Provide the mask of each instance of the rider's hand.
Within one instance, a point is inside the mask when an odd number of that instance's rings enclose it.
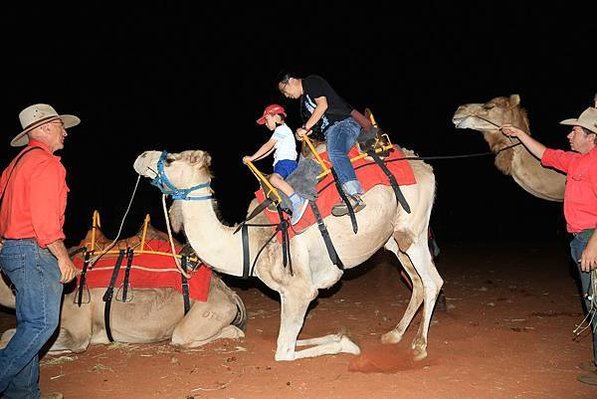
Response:
[[[308,131],[302,127],[301,127],[296,130],[295,135],[297,139],[297,140],[302,141],[304,137],[304,136],[308,135],[310,131]]]

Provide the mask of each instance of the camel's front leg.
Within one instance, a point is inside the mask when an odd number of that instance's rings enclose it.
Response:
[[[307,309],[310,303],[317,295],[317,289],[296,281],[304,289],[300,289],[296,286],[283,289],[280,293],[281,303],[281,313],[280,328],[277,341],[277,348],[275,356],[275,361],[288,361],[296,359],[295,350],[298,335],[303,325]]]

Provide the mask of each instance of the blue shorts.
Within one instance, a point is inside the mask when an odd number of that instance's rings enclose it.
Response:
[[[285,179],[296,169],[298,165],[296,161],[292,160],[284,159],[286,160],[281,160],[277,162],[274,166],[274,173],[276,173],[280,175],[283,179]]]

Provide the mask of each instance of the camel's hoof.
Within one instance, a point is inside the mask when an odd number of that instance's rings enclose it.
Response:
[[[357,345],[353,342],[346,336],[342,336],[340,341],[341,347],[341,352],[356,355],[360,355],[361,351],[358,345]]]
[[[275,361],[291,361],[295,360],[294,352],[290,352],[288,353],[276,353],[275,356]]]
[[[382,344],[395,344],[401,341],[402,337],[402,334],[401,334],[395,330],[392,330],[382,335],[381,340]]]
[[[414,355],[413,360],[415,361],[419,361],[425,359],[428,355],[426,349],[420,348],[416,348],[414,351]]]

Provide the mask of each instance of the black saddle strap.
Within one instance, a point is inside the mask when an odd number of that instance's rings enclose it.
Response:
[[[82,297],[86,282],[86,275],[88,268],[90,257],[91,252],[90,251],[86,251],[85,253],[83,266],[79,281],[79,285],[77,295],[77,303],[78,307],[81,307],[82,303]]]
[[[181,273],[181,284],[183,296],[184,310],[185,316],[189,312],[190,308],[189,289],[188,285],[188,281],[185,275]],[[187,271],[187,263],[188,259],[186,255],[181,256],[181,267],[186,274]]]
[[[241,227],[243,255],[243,274],[242,278],[246,280],[249,276],[251,267],[250,262],[250,250],[248,234],[248,225],[244,222]]]
[[[132,248],[129,248],[127,252],[127,266],[125,270],[125,274],[123,282],[123,302],[126,302],[128,289],[129,285],[130,272],[134,255],[134,252]]]
[[[338,267],[339,269],[344,270],[344,266],[337,253],[325,224],[322,218],[318,207],[315,201],[309,201],[310,206],[315,217],[317,221],[318,227],[322,236],[329,256],[332,263]]]
[[[411,213],[410,207],[406,199],[400,189],[395,177],[387,167],[384,162],[372,149],[366,152],[382,170],[386,175],[389,179],[391,185],[395,194],[398,203],[400,203],[407,213]]]
[[[115,283],[126,251],[121,249],[118,256],[116,263],[114,267],[109,286],[103,296],[103,301],[105,302],[104,315],[105,328],[107,336],[110,342],[114,341],[111,333],[110,322],[110,312]]]
[[[352,226],[355,235],[358,231],[358,227],[354,210],[343,189],[339,181],[336,171],[331,167],[331,172],[338,192],[342,200],[346,203]]]

